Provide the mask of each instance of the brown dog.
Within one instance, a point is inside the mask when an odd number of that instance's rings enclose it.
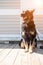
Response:
[[[31,11],[27,10],[25,12],[24,10],[22,14],[21,15],[22,19],[23,18],[22,31],[22,36],[23,38],[21,42],[21,46],[23,49],[24,47],[27,53],[28,49],[29,47],[29,52],[32,52],[32,50],[35,46],[34,41],[36,37],[36,33],[37,34],[34,22],[33,18],[34,18],[33,14],[34,10]]]

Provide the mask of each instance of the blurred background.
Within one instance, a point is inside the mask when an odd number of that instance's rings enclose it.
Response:
[[[35,9],[34,16],[34,23],[35,23],[38,34],[39,39],[38,37],[39,40],[43,40],[43,0],[21,0],[21,11],[24,10],[30,10]]]
[[[0,41],[5,40],[20,40],[21,38],[21,33],[22,29],[21,31],[22,24],[21,26],[22,22],[22,20],[20,15],[22,11],[35,9],[34,16],[34,23],[35,23],[38,34],[38,38],[37,36],[38,40],[43,40],[43,0],[0,0]]]

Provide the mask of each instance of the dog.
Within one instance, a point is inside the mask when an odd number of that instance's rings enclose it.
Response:
[[[20,44],[21,48],[24,48],[26,53],[28,50],[30,53],[33,52],[33,47],[34,49],[37,45],[37,43],[36,34],[37,34],[34,22],[33,18],[34,18],[33,14],[35,10],[30,10],[32,11],[27,10],[25,11],[23,11],[22,15],[21,13],[22,20],[23,18],[22,27],[22,38],[24,39],[21,39]]]

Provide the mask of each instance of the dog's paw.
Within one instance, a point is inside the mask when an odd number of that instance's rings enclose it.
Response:
[[[32,47],[33,46],[29,47],[29,53],[32,53],[33,51]]]
[[[25,52],[28,52],[28,44],[25,44]]]
[[[27,47],[25,50],[25,52],[28,52],[29,51]]]

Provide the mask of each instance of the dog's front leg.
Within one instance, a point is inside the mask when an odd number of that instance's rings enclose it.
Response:
[[[29,53],[32,53],[33,52],[33,48],[30,40],[29,51]]]
[[[28,44],[29,43],[25,42],[25,52],[28,52]]]

